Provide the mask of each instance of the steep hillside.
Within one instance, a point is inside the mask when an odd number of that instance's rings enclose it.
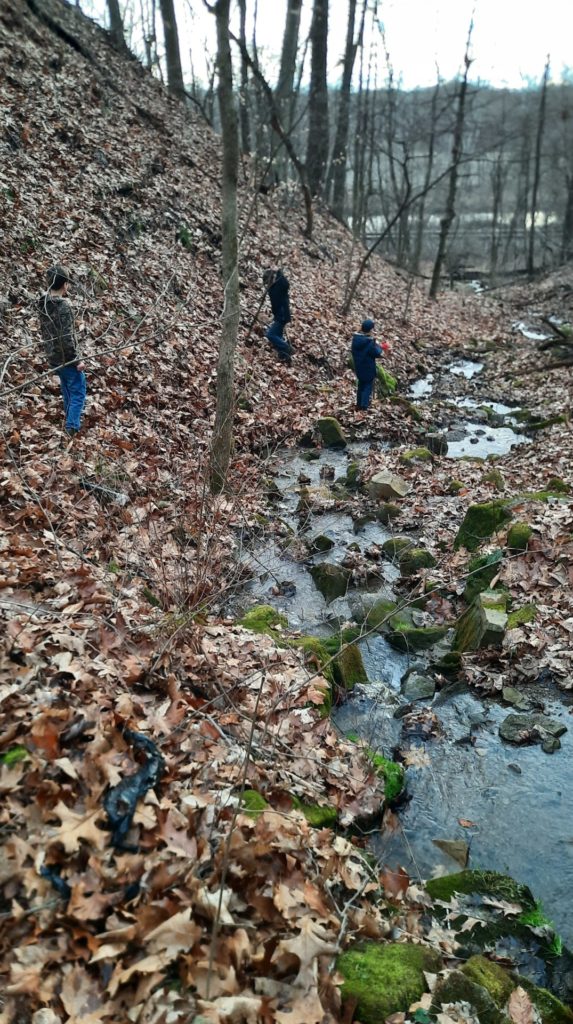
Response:
[[[187,1020],[312,1024],[342,1019],[334,953],[351,937],[381,939],[395,931],[421,939],[427,900],[401,873],[378,873],[350,840],[326,826],[376,822],[384,799],[382,780],[356,745],[340,738],[326,715],[332,671],[317,643],[285,642],[282,620],[272,619],[263,637],[221,618],[225,597],[240,580],[234,555],[240,542],[265,530],[268,452],[312,430],[320,414],[335,414],[349,431],[355,430],[354,379],[347,367],[349,337],[364,314],[372,315],[394,347],[387,364],[404,384],[471,340],[502,345],[510,335],[498,303],[447,294],[435,304],[374,257],[347,320],[339,314],[345,281],[362,255],[344,228],[318,209],[314,240],[304,239],[297,187],[269,197],[252,192],[253,167],[245,160],[241,188],[241,324],[237,361],[236,447],[227,494],[214,500],[205,487],[205,469],[214,411],[220,312],[219,139],[135,63],[117,55],[100,29],[61,0],[16,0],[0,7],[0,217],[1,411],[0,608],[6,630],[0,642],[0,829],[0,1022],[184,1024]],[[60,391],[45,366],[35,308],[46,268],[59,261],[70,267],[76,280],[72,297],[86,354],[89,394],[85,428],[70,446],[62,432]],[[402,508],[400,529],[418,525],[446,547],[474,488],[490,494],[477,467],[462,465],[463,496],[434,511],[435,482],[427,466]],[[263,339],[265,316],[249,331],[260,300],[262,269],[281,264],[292,282],[294,366],[281,367]],[[374,438],[413,442],[421,428],[399,403],[375,406],[363,427]],[[449,469],[436,469],[439,498],[447,493]],[[546,471],[561,471],[562,456],[554,444]],[[419,469],[403,469],[395,451],[388,463],[413,478]],[[445,555],[436,571],[446,580],[451,569]],[[550,381],[544,383],[548,403],[558,400]],[[515,356],[506,346],[504,373]]]

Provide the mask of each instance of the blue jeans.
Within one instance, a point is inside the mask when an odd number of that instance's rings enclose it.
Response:
[[[66,419],[65,424],[66,429],[80,430],[81,418],[86,398],[86,377],[84,371],[78,371],[75,366],[67,366],[56,371],[60,381]]]
[[[275,319],[266,332],[266,337],[279,354],[280,359],[286,359],[290,357],[292,353],[292,349],[289,343],[284,337],[284,333],[285,323],[279,320]]]
[[[374,384],[374,380],[364,381],[358,379],[357,386],[357,409],[367,409],[369,406]]]

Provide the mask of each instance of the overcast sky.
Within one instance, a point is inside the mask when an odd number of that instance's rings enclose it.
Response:
[[[449,79],[456,75],[462,62],[469,24],[473,14],[474,23],[471,79],[517,88],[540,80],[547,55],[551,56],[552,81],[560,81],[564,67],[573,66],[573,3],[569,0],[543,0],[539,4],[529,0],[379,0],[378,11],[396,78],[407,88],[435,83],[437,65],[442,78]],[[192,49],[196,75],[204,74],[204,52],[214,55],[215,41],[213,18],[205,9],[202,0],[175,0],[180,29],[183,66],[189,67],[188,53]],[[257,36],[268,72],[279,59],[287,0],[258,0]],[[347,0],[330,0],[329,77],[335,83],[340,75],[339,60],[344,48],[347,8]],[[104,20],[106,7],[105,0],[82,0],[82,8]],[[303,0],[303,39],[310,20],[312,0]],[[384,67],[382,45],[380,49],[381,73]],[[254,0],[248,0],[248,10],[254,10]],[[129,7],[140,6],[129,0]]]

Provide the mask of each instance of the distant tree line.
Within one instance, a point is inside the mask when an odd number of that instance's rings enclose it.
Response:
[[[351,228],[353,235],[411,272],[431,276],[431,293],[436,294],[440,282],[477,271],[494,282],[504,273],[524,272],[530,275],[573,258],[573,83],[552,84],[549,61],[540,71],[539,83],[520,90],[498,89],[470,82],[471,27],[458,81],[443,82],[437,71],[435,87],[405,91],[396,80],[375,0],[348,0],[345,48],[339,57],[340,81],[335,89],[328,81],[330,0],[303,0],[310,16],[308,38],[301,35],[302,0],[288,0],[278,67],[267,69],[257,44],[256,22],[247,39],[247,14],[253,22],[255,0],[236,0],[238,31],[228,33],[232,44],[241,152],[252,156],[256,187],[262,190],[277,189],[285,203],[293,202],[293,191],[300,189],[304,198],[306,234],[313,233],[313,205],[320,203]],[[214,57],[207,66],[207,80],[195,76],[191,40],[191,73],[183,75],[178,22],[189,11],[218,6],[205,0],[107,0],[109,28],[116,46],[131,48],[174,95],[193,105],[220,131],[221,117],[217,104],[217,65]]]

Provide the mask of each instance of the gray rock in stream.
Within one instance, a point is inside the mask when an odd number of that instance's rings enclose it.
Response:
[[[410,702],[432,699],[435,693],[436,686],[435,682],[431,678],[421,675],[413,673],[402,683],[401,688],[402,695]]]
[[[515,744],[542,744],[542,749],[548,753],[552,753],[560,747],[559,737],[567,731],[567,727],[557,720],[551,719],[541,714],[518,714],[512,713],[506,717],[499,727],[499,736],[507,742]]]
[[[393,473],[388,470],[383,470],[372,477],[368,484],[368,490],[371,497],[375,500],[383,500],[404,497],[411,489],[410,484],[403,478],[397,474]]]

